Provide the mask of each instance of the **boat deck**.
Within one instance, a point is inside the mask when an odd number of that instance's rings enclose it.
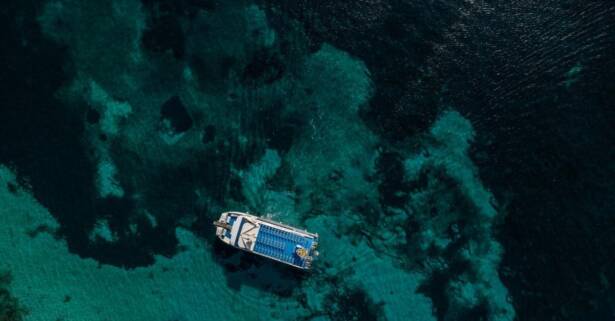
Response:
[[[227,222],[230,226],[234,226],[233,225],[237,219],[238,218],[234,216],[227,218]],[[231,231],[229,230],[225,230],[225,233],[226,237],[231,238]]]
[[[307,236],[303,236],[296,233],[277,228],[266,224],[261,224],[254,248],[253,250],[258,253],[299,267],[306,267],[306,261],[294,253],[296,246],[299,245],[309,250],[314,242],[313,238]]]

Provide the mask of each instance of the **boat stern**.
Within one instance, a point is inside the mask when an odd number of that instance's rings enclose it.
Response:
[[[224,212],[226,213],[222,213],[219,219],[215,221],[213,221],[213,225],[216,226],[216,236],[222,241],[228,244],[231,244],[231,233],[233,225],[236,220],[236,217],[232,217],[229,212]]]

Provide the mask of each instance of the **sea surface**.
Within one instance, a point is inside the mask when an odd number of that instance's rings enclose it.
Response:
[[[615,1],[496,0],[294,0],[60,0],[6,1],[0,7],[0,82],[0,321],[153,321],[244,320],[325,321],[366,320],[395,321],[606,321],[615,319]],[[216,240],[211,222],[228,209],[253,213],[320,233],[320,256],[308,274],[232,248]]]

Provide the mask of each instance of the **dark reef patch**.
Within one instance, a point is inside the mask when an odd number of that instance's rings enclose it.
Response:
[[[204,130],[202,136],[202,142],[205,144],[207,144],[213,141],[214,141],[216,134],[216,127],[213,125],[207,125]]]
[[[57,231],[49,226],[44,224],[40,224],[35,228],[28,231],[26,233],[29,237],[34,238],[38,236],[39,234],[43,233],[47,233],[54,236],[54,237],[58,238]]]
[[[93,125],[98,123],[100,119],[100,113],[96,110],[92,108],[87,109],[86,118],[87,123]]]
[[[15,183],[9,182],[7,184],[7,189],[10,193],[15,194],[18,192],[17,185]]]
[[[160,111],[162,120],[169,120],[171,124],[176,133],[181,133],[186,131],[192,127],[193,121],[188,112],[185,106],[181,100],[178,96],[173,96],[162,105]]]
[[[141,40],[143,48],[155,53],[163,53],[167,51],[171,51],[176,59],[181,59],[185,53],[185,41],[183,32],[178,18],[170,14],[164,14],[160,16],[152,17],[151,18],[147,28],[144,32]]]
[[[245,67],[242,74],[242,83],[243,83],[249,86],[257,86],[263,84],[270,84],[279,79],[283,76],[285,70],[285,66],[280,58],[276,53],[269,50],[262,49],[256,51],[253,55],[253,57]]]
[[[195,55],[191,55],[188,59],[190,66],[194,71],[201,89],[207,92],[216,92],[224,89],[224,85],[227,81],[227,77],[232,69],[235,68],[238,62],[236,58],[230,56],[220,57],[208,57],[208,59]]]
[[[22,321],[29,312],[20,304],[18,300],[11,295],[8,289],[11,282],[11,277],[10,273],[0,271],[0,320],[5,321]]]
[[[451,282],[467,271],[470,267],[467,261],[454,259],[449,266],[443,269],[433,271],[428,277],[419,287],[417,291],[430,298],[433,304],[434,313],[438,320],[453,320],[466,321],[481,320],[481,318],[474,319],[470,317],[476,316],[480,309],[475,309],[481,305],[474,307],[462,308],[461,311],[456,311],[453,315],[451,311],[449,294],[447,292]],[[487,320],[487,313],[479,316],[484,318],[482,320]]]
[[[201,173],[198,167],[194,167],[191,165],[180,165],[176,167],[166,166],[158,169],[148,177],[147,183],[142,187],[148,209],[158,218],[176,219],[187,215],[192,214],[196,211],[195,205],[197,202],[194,188],[201,185],[198,178]]]
[[[291,114],[285,113],[283,104],[281,102],[277,102],[268,107],[261,110],[257,113],[256,118],[259,120],[260,128],[264,134],[267,145],[282,152],[288,151],[291,147],[294,140],[299,134],[305,122],[299,114]]]
[[[162,0],[141,0],[148,13],[150,13],[146,28],[143,33],[141,41],[142,46],[150,52],[157,53],[171,52],[176,59],[183,59],[186,53],[186,45],[185,34],[182,25],[182,19],[193,19],[201,10],[206,11],[212,11],[216,9],[216,4],[215,0],[178,0],[174,1]]]
[[[444,318],[448,309],[449,299],[446,293],[446,289],[452,277],[446,270],[442,271],[437,270],[430,274],[428,278],[416,291],[423,294],[431,299],[433,305],[434,315],[436,315],[438,320],[444,320]]]
[[[401,156],[397,153],[393,152],[382,152],[379,157],[376,165],[378,176],[382,178],[378,186],[381,204],[401,208],[407,203],[408,198],[409,186],[405,179],[405,171]]]
[[[209,12],[216,10],[218,4],[216,0],[141,0],[141,3],[149,10],[169,15],[180,16],[190,18],[192,18],[202,10]]]
[[[490,320],[489,316],[490,312],[487,304],[483,301],[476,305],[476,306],[461,312],[455,320],[464,321],[486,321]]]

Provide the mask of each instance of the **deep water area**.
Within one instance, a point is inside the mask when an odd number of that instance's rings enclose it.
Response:
[[[1,8],[0,171],[0,321],[172,321],[221,320],[542,321],[615,320],[615,1],[499,0],[336,0],[51,0],[29,1],[7,0]],[[320,234],[319,258],[310,272],[302,272],[216,241],[212,221],[228,210],[251,212]]]

